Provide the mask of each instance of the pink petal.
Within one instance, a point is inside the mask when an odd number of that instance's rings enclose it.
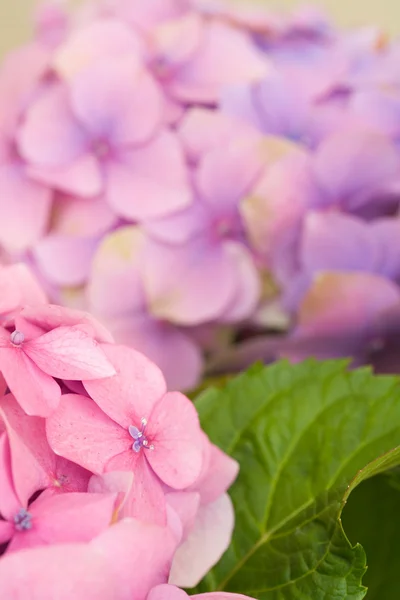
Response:
[[[164,584],[155,587],[151,590],[149,595],[147,596],[147,600],[187,600],[189,597],[184,590],[179,589],[179,588],[172,585]],[[201,595],[202,598],[204,595]]]
[[[7,388],[7,384],[2,373],[0,371],[0,398],[1,398],[5,395]]]
[[[182,244],[199,235],[201,235],[210,228],[210,216],[208,208],[203,202],[196,200],[191,204],[182,210],[160,218],[151,220],[141,224],[141,230],[147,234],[150,239],[155,239],[156,241],[174,245]]]
[[[259,137],[249,136],[248,138],[243,137],[233,143],[216,148],[205,154],[199,165],[196,175],[197,188],[202,199],[215,213],[224,213],[237,207],[239,201],[245,196],[250,194],[265,166],[265,157],[262,152],[262,145]]]
[[[27,177],[23,168],[16,163],[0,165],[0,212],[2,216],[0,223],[0,243],[8,252],[17,253],[28,249],[44,235],[48,224],[52,199],[50,190],[45,187],[34,182]]]
[[[145,282],[145,286],[149,299],[149,310],[154,317],[182,325],[195,325],[220,317],[233,299],[236,291],[236,268],[235,261],[230,252],[225,249],[223,245],[196,239],[188,243],[175,247],[164,244],[159,244],[154,241],[150,243],[147,251],[143,259],[143,275]]]
[[[12,468],[10,454],[9,442],[6,433],[2,433],[0,436],[0,487],[1,491],[0,500],[0,513],[2,517],[8,520],[12,520],[14,516],[22,506],[14,488],[12,478]],[[3,535],[6,535],[8,530],[4,526],[3,531]]]
[[[102,474],[107,463],[112,457],[128,449],[131,445],[129,433],[125,431],[100,410],[96,404],[89,398],[73,394],[65,394],[62,398],[59,408],[46,420],[46,429],[48,440],[54,452],[70,460],[94,473]]]
[[[251,317],[254,313],[260,300],[261,292],[261,285],[260,276],[253,257],[245,246],[232,242],[227,245],[226,250],[232,254],[236,261],[237,275],[236,291],[221,320],[227,323],[237,322],[245,319]]]
[[[5,56],[2,62],[0,77],[0,112],[2,124],[2,128],[5,127],[7,132],[12,132],[21,116],[21,114],[29,104],[48,67],[49,55],[47,51],[41,44],[35,43],[29,43],[13,51]]]
[[[203,30],[203,22],[200,16],[193,12],[188,12],[180,17],[164,22],[154,29],[152,40],[152,48],[153,54],[151,63],[153,67],[155,74],[162,78],[167,77],[194,55],[201,41]]]
[[[194,525],[196,516],[200,506],[200,495],[196,492],[171,492],[166,495],[167,504],[176,512],[183,526],[183,538],[187,537]]]
[[[243,121],[217,111],[209,109],[195,107],[187,110],[178,128],[178,134],[190,162],[194,163],[198,162],[203,155],[215,147],[223,147],[229,144],[234,140],[251,133],[255,134],[253,128]]]
[[[143,286],[138,268],[145,239],[144,235],[137,226],[122,227],[105,237],[96,252],[94,259],[87,293],[89,302],[89,307],[92,312],[103,317],[125,315],[133,315],[138,312],[142,312],[145,305]]]
[[[152,410],[157,401],[162,397],[166,390],[165,381],[159,368],[143,355],[132,348],[112,345],[103,345],[102,347],[107,357],[116,369],[116,375],[103,380],[91,381],[84,381],[85,388],[89,394],[105,413],[127,430],[131,424],[140,427],[141,418],[149,419]]]
[[[0,414],[6,428],[10,446],[11,461],[14,485],[22,506],[27,506],[29,499],[34,492],[46,488],[51,482],[51,475],[54,471],[56,459],[47,441],[44,419],[37,417],[31,417],[25,414],[11,394],[7,394],[1,401]]]
[[[165,378],[169,390],[181,389],[179,390],[192,389],[198,384],[203,365],[202,355],[199,347],[189,334],[166,322],[161,322],[145,314],[137,317],[130,316],[110,319],[107,323],[114,335],[117,342],[133,347],[144,354],[160,368]]]
[[[127,55],[136,56],[141,54],[143,44],[137,34],[124,23],[115,19],[105,18],[91,23],[72,32],[67,41],[59,49],[54,58],[54,64],[57,71],[66,79],[70,78],[97,61],[114,57],[114,65],[117,65],[118,57]]]
[[[25,354],[23,348],[8,348],[0,347],[0,368],[7,382],[9,388],[21,406],[28,415],[47,417],[56,409],[60,401],[61,393],[59,385],[55,382],[53,378],[40,370],[36,364]]]
[[[121,595],[116,597],[115,600],[145,600],[150,589],[154,586],[167,580],[173,555],[176,548],[176,541],[169,528],[130,519],[126,519],[110,528],[95,540],[91,544],[98,554],[105,556],[114,574],[114,584],[119,586]],[[114,595],[110,595],[107,600],[111,599]],[[132,565],[136,565],[136,569],[132,569]]]
[[[125,151],[119,163],[115,161],[109,164],[107,170],[107,200],[119,216],[129,219],[140,220],[159,217],[180,209],[190,204],[192,197],[182,151],[177,139],[172,133],[162,132],[146,145],[133,151]]]
[[[71,542],[88,542],[108,528],[111,522],[117,494],[113,493],[98,494],[94,493],[66,493],[57,495],[43,494],[28,508],[35,524],[30,532],[24,532],[32,535],[35,539],[35,545]]]
[[[125,501],[123,509],[125,515],[139,519],[144,522],[153,523],[162,526],[166,526],[166,502],[164,492],[160,481],[157,476],[151,469],[144,454],[145,450],[141,450],[139,454],[135,454],[130,447],[129,450],[114,457],[107,463],[107,471],[133,471],[134,477],[132,487]]]
[[[154,586],[167,580],[173,553],[176,546],[175,541],[169,530],[130,519],[113,525],[89,544],[68,544],[37,548],[20,553],[14,553],[4,556],[0,564],[0,585],[4,598],[31,600],[100,600],[126,600],[134,598],[145,599],[149,590]],[[137,565],[137,569],[132,570],[132,564]]]
[[[149,419],[147,428],[148,438],[155,447],[153,451],[148,451],[146,456],[153,469],[163,482],[176,489],[182,489],[192,484],[200,474],[203,459],[202,448],[202,435],[196,410],[192,402],[182,394],[178,392],[170,392],[165,395],[155,406]]]
[[[6,554],[0,563],[0,587],[5,598],[31,600],[71,600],[108,600],[115,595],[115,583],[113,574],[107,568],[107,562],[102,556],[90,552],[85,544],[62,544],[48,547],[42,547]],[[124,596],[120,595],[118,600],[124,600]]]
[[[111,229],[116,225],[118,220],[110,208],[102,197],[94,198],[87,198],[83,199],[78,197],[72,196],[59,195],[55,200],[52,218],[52,231],[59,234],[72,236],[89,237],[94,237],[104,234],[107,230]]]
[[[47,167],[64,165],[80,157],[85,151],[87,147],[87,139],[81,127],[72,114],[68,96],[68,87],[57,84],[48,89],[28,110],[22,127],[19,134],[19,141],[21,152],[28,162]]]
[[[103,189],[103,177],[97,159],[89,153],[81,155],[79,158],[61,166],[42,166],[32,165],[27,167],[28,174],[35,180],[41,183],[67,193],[76,194],[83,197],[92,197],[100,194]]]
[[[14,531],[14,525],[12,522],[6,521],[1,521],[0,519],[0,545],[1,545],[7,542],[12,538]]]
[[[39,284],[28,267],[24,264],[23,263],[12,265],[5,267],[0,267],[0,314],[4,314],[12,311],[29,302],[33,305],[39,305],[45,303],[47,299],[44,291],[40,288]]]
[[[210,21],[204,30],[202,41],[195,56],[182,68],[178,71],[177,75],[169,86],[170,93],[181,100],[208,103],[216,102],[223,87],[230,84],[263,78],[271,69],[268,60],[253,46],[245,33],[226,24],[216,21]]]
[[[235,518],[232,503],[228,495],[226,493],[212,503],[201,506],[198,513],[195,524],[188,537],[179,547],[175,554],[169,579],[170,583],[188,588],[196,586],[200,581],[219,560],[230,544],[233,531]]]
[[[24,343],[23,347],[24,351],[41,370],[57,378],[74,380],[93,379],[113,376],[115,370],[96,341],[90,336],[79,328],[80,327],[59,327],[37,338]]]
[[[33,257],[40,271],[49,282],[58,286],[69,286],[73,287],[83,285],[89,277],[90,270],[97,244],[97,240],[85,238],[61,235],[52,233],[37,243],[33,250]]]
[[[88,483],[92,474],[91,472],[74,463],[59,456],[55,456],[55,463],[53,487],[53,492],[86,492],[88,489]]]
[[[161,91],[155,81],[141,66],[135,55],[121,56],[117,62],[112,58],[107,58],[85,70],[73,80],[71,90],[71,101],[76,115],[90,133],[93,139],[105,139],[110,143],[112,148],[142,143],[149,139],[160,125],[162,120],[163,98]]]
[[[113,493],[117,495],[117,498],[115,504],[115,511],[117,514],[119,519],[131,516],[124,506],[126,503],[132,488],[134,477],[133,472],[121,471],[113,471],[99,475],[93,475],[90,479],[87,490],[90,493]]]
[[[178,0],[153,0],[148,3],[144,3],[140,0],[107,0],[107,5],[109,9],[121,19],[127,22],[145,33],[151,32],[157,25],[161,24],[165,21],[178,18],[181,14],[185,12],[186,6]]]
[[[84,325],[88,328],[92,328],[92,334],[95,339],[101,342],[112,342],[113,340],[111,335],[103,325],[90,314],[82,311],[56,305],[47,304],[42,306],[25,306],[22,310],[20,314],[32,324],[37,326],[46,331],[50,331],[61,326],[75,326]]]
[[[207,438],[206,442],[209,447],[209,455],[206,464],[206,469],[203,469],[198,480],[186,490],[197,491],[200,493],[202,504],[207,504],[213,502],[228,490],[238,475],[239,467],[238,463],[233,459],[222,451],[216,446],[210,443]]]

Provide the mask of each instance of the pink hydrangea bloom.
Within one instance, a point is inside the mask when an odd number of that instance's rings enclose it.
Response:
[[[238,465],[214,446],[201,430],[194,404],[180,392],[168,392],[162,372],[145,356],[127,347],[115,345],[109,332],[91,314],[48,304],[31,272],[13,265],[0,270],[5,295],[2,332],[6,357],[0,364],[0,588],[9,600],[47,598],[110,598],[110,589],[114,598],[145,600],[154,587],[172,580],[197,583],[228,547],[232,535],[233,513],[226,491],[237,475]],[[32,399],[28,376],[20,367],[21,361],[36,383],[37,399],[52,384],[57,390],[58,405],[46,407],[46,412],[29,410]],[[27,296],[34,304],[24,304]]]
[[[47,436],[54,451],[95,473],[107,471],[134,471],[135,475],[132,491],[135,506],[134,515],[156,522],[165,522],[165,503],[161,482],[177,489],[182,489],[192,484],[199,477],[202,465],[201,433],[196,412],[191,402],[181,394],[174,392],[166,393],[166,387],[161,372],[143,356],[132,350],[118,346],[104,346],[104,351],[118,373],[104,380],[84,381],[84,386],[95,403],[88,397],[68,394],[63,396],[59,407],[47,420]]]

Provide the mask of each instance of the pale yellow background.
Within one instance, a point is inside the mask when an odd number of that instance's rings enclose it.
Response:
[[[392,34],[400,34],[400,0],[315,0],[313,3],[327,8],[338,23],[346,25],[363,24],[377,24]],[[0,0],[0,58],[8,50],[28,39],[30,30],[32,12],[37,0]],[[266,4],[281,7],[299,6],[305,3],[298,0],[277,0],[271,3],[265,0]],[[81,2],[85,0],[71,0],[72,4]],[[143,0],[144,3],[152,0]]]

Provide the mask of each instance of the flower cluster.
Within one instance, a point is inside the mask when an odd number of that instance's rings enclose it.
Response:
[[[353,355],[357,362],[371,361],[383,371],[396,368],[396,334],[400,324],[400,222],[398,216],[400,193],[400,48],[372,29],[339,32],[318,12],[306,9],[289,16],[224,0],[102,0],[86,6],[72,19],[57,5],[46,5],[38,15],[35,41],[9,56],[0,75],[0,242],[5,260],[25,260],[34,270],[55,303],[88,310],[103,322],[117,340],[147,354],[164,372],[169,390],[194,387],[203,371],[242,365],[256,358]],[[135,415],[135,444],[141,451],[149,429],[141,429],[141,415]]]
[[[48,304],[42,291],[25,265],[14,265],[0,269],[0,590],[6,600],[62,600],[72,598],[79,600],[146,600],[186,598],[186,594],[176,586],[193,587],[219,559],[229,545],[234,523],[233,507],[226,491],[237,475],[238,464],[213,445],[201,430],[194,404],[179,392],[168,392],[161,371],[143,355],[132,349],[114,344],[108,331],[87,313]]]

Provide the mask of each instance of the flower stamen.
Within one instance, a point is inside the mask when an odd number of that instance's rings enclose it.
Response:
[[[32,517],[30,513],[22,507],[14,517],[15,530],[20,531],[26,531],[32,529]]]
[[[128,430],[131,437],[135,440],[132,446],[133,450],[138,453],[141,449],[143,447],[148,450],[154,450],[154,445],[149,443],[148,439],[145,436],[145,431],[147,424],[147,419],[143,418],[142,417],[141,422],[142,426],[140,430],[135,426],[131,425]]]

